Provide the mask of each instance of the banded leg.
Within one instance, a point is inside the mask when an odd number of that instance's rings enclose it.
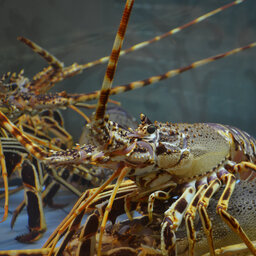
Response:
[[[221,184],[220,180],[215,176],[211,181],[208,187],[204,193],[201,200],[199,201],[198,208],[199,213],[200,217],[203,227],[205,233],[208,241],[208,244],[211,255],[214,255],[214,248],[212,232],[212,223],[209,216],[207,212],[207,208],[209,204],[210,200],[215,193],[220,188]]]
[[[6,166],[5,157],[4,155],[1,140],[0,143],[0,166],[2,171],[2,175],[4,183],[5,193],[4,213],[4,214],[0,223],[5,221],[8,216],[8,209],[9,201],[8,184],[8,175]]]
[[[100,256],[101,254],[101,250],[103,233],[105,229],[106,224],[108,219],[108,216],[111,210],[116,194],[122,182],[126,175],[130,170],[130,168],[126,167],[124,167],[121,171],[120,175],[118,177],[117,181],[113,190],[110,197],[109,202],[105,210],[103,218],[100,229],[99,242],[98,241],[97,255]]]
[[[170,198],[169,193],[162,191],[157,191],[151,194],[150,195],[148,201],[148,216],[150,223],[153,219],[153,211],[154,203],[155,199],[164,200],[166,200]]]
[[[55,256],[61,255],[62,251],[63,251],[70,240],[74,234],[78,229],[82,220],[85,211],[83,209],[73,220],[68,229],[60,246],[53,255],[57,255]]]
[[[114,185],[110,185],[104,190],[99,195],[92,204],[88,207],[90,211],[94,209],[94,213],[89,216],[84,224],[83,229],[79,243],[82,251],[86,248],[90,251],[96,252],[94,247],[93,249],[94,240],[95,236],[98,231],[99,224],[103,216],[114,187]],[[127,181],[122,182],[116,198],[113,203],[111,211],[108,219],[113,223],[115,222],[116,218],[125,212],[125,202],[126,196],[131,194],[137,188],[132,181],[127,180]],[[95,189],[90,189],[85,192],[80,198],[65,220],[61,223],[65,223],[81,205],[88,198],[90,198],[90,195],[94,195]],[[59,255],[65,247],[69,240],[72,235],[68,234],[71,232],[68,231],[65,236],[60,248],[58,250]],[[138,206],[137,202],[131,204],[130,210],[135,210]],[[48,248],[53,247],[53,240],[50,240],[46,245]],[[73,226],[72,222],[69,226],[69,230],[70,230],[70,226]],[[58,231],[62,224],[56,230]],[[88,209],[84,211],[87,212]]]
[[[76,253],[77,256],[82,256],[86,254],[87,255],[91,256],[95,255],[96,239],[96,235],[98,231],[100,220],[100,215],[98,211],[99,210],[95,210],[93,214],[92,214],[87,218],[86,222],[83,227],[80,234],[79,239],[80,240],[79,243]]]
[[[57,204],[53,202],[53,198],[58,191],[61,183],[61,185],[63,185],[68,188],[72,192],[78,196],[82,195],[81,194],[80,192],[73,187],[67,182],[66,183],[65,178],[66,174],[69,174],[67,170],[63,169],[61,169],[59,173],[54,175],[58,176],[55,179],[59,182],[53,181],[50,177],[50,182],[48,181],[49,175],[48,173],[45,176],[43,180],[43,184],[45,184],[45,188],[41,195],[43,201],[43,205],[48,205],[49,207],[57,209],[58,208],[62,208],[67,205],[65,204]],[[26,203],[24,199],[15,210],[12,215],[11,224],[11,228],[13,228],[17,218],[20,213],[26,205]],[[49,169],[46,171],[49,172]]]
[[[229,200],[230,200],[232,194],[235,187],[236,179],[234,175],[229,173],[221,176],[220,178],[225,185],[226,183],[226,186],[218,202],[217,207],[217,212],[221,217],[226,224],[242,239],[254,256],[255,254],[256,256],[256,249],[253,244],[240,225],[237,219],[233,217],[227,212]],[[233,168],[234,170],[238,170],[240,174],[244,171],[244,172],[248,172],[247,168],[251,168],[251,167],[255,168],[255,165],[250,163],[242,162],[238,164],[236,164]]]
[[[186,189],[179,199],[174,203],[171,206],[165,213],[165,217],[162,224],[161,233],[161,250],[164,256],[165,255],[173,255],[171,256],[177,255],[175,230],[176,231],[180,225],[187,208],[189,204],[192,200],[195,194],[195,182],[191,182]]]
[[[4,208],[5,210],[4,215],[1,221],[2,222],[5,220],[8,215],[8,201],[9,194],[8,187],[8,179],[17,169],[21,168],[21,165],[27,155],[27,154],[20,145],[15,139],[10,138],[6,137],[8,138],[1,138],[0,145],[0,157],[2,174],[4,183],[5,191],[4,196],[5,200],[5,204]]]
[[[31,249],[15,250],[1,250],[0,252],[0,256],[22,256],[47,256],[49,252],[49,249],[47,248],[42,248],[40,249]]]
[[[21,175],[24,186],[25,194],[25,199],[27,206],[27,210],[29,221],[29,227],[30,233],[23,235],[17,237],[16,239],[21,242],[32,242],[38,240],[46,230],[46,224],[43,210],[43,206],[41,194],[41,185],[39,181],[38,175],[34,165],[33,166],[29,160],[25,160],[22,164]]]
[[[240,255],[249,256],[250,254],[248,247],[243,243],[239,243],[241,244],[235,244],[228,246],[223,247],[215,250],[215,255],[224,256],[234,255],[235,256],[237,255],[238,256]],[[208,256],[211,254],[207,253],[203,255],[201,256]],[[256,241],[254,241],[252,242],[255,247],[256,247]]]
[[[18,123],[17,127],[22,130],[26,134],[36,142],[43,145],[37,138],[44,139],[48,142],[48,145],[45,145],[48,149],[50,144],[54,144],[54,146],[58,146],[62,148],[68,148],[72,147],[73,143],[73,139],[71,135],[65,130],[64,125],[63,119],[60,113],[56,110],[47,110],[49,111],[44,111],[38,115],[32,116],[24,115],[18,119]],[[46,101],[46,106],[48,104]],[[52,103],[55,104],[57,103]]]
[[[88,217],[84,225],[80,234],[79,241],[78,250],[76,251],[77,255],[84,255],[85,251],[86,253],[90,252],[90,255],[95,255],[95,240],[102,218],[108,207],[111,195],[112,195],[113,188],[106,193],[108,194],[102,193],[104,200],[102,204],[96,204],[97,209]],[[117,217],[121,215],[126,212],[126,198],[130,196],[134,190],[131,186],[128,190],[124,187],[127,182],[122,182],[118,190],[117,194],[109,211],[108,220],[115,223]],[[131,203],[129,210],[134,210],[139,206],[138,202],[133,202],[135,203]],[[108,252],[108,255],[113,255],[110,253]],[[99,203],[102,202],[100,198]],[[102,230],[105,231],[105,228]]]
[[[38,175],[34,167],[28,160],[24,160],[21,167],[21,177],[22,177],[27,199],[27,207],[29,219],[29,227],[31,232],[29,234],[20,236],[16,238],[18,240],[22,242],[30,242],[39,239],[46,229],[46,225],[43,213],[43,209],[41,195],[41,184],[39,181]],[[34,143],[26,136],[0,111],[0,125],[9,132],[33,155],[38,158],[41,159],[48,154]],[[24,158],[18,154],[22,160]],[[14,223],[15,219],[11,222]]]
[[[188,240],[189,246],[189,255],[192,256],[194,255],[194,248],[196,240],[196,237],[194,223],[195,218],[199,200],[201,199],[202,195],[205,191],[207,187],[207,185],[206,180],[202,180],[200,185],[198,186],[198,190],[192,201],[190,203],[186,211],[185,217],[185,221],[187,233]]]
[[[239,173],[241,179],[244,180],[254,180],[252,179],[256,178],[256,165],[250,162],[243,161],[233,166],[232,168],[235,173]]]
[[[79,199],[71,211],[68,215],[61,223],[52,234],[48,239],[44,245],[44,247],[51,247],[50,251],[49,256],[52,255],[53,252],[56,245],[59,240],[60,236],[64,233],[69,226],[76,217],[78,215],[85,209],[85,210],[90,207],[90,204],[94,202],[94,201],[97,197],[113,180],[119,176],[121,172],[124,167],[125,166],[121,165],[102,186],[96,189],[92,190],[92,193],[89,191],[86,191]],[[88,197],[88,192],[90,193]]]
[[[45,69],[34,76],[32,81],[27,86],[27,88],[28,86],[30,91],[34,91],[44,93],[54,86],[54,83],[52,82],[53,78],[60,76],[60,78],[63,72],[64,64],[57,59],[57,58],[41,47],[35,43],[30,40],[23,37],[18,37],[17,39],[25,44],[30,47],[33,51],[37,53],[46,60],[49,65],[49,67],[45,68]]]
[[[69,148],[71,148],[73,144],[73,139],[71,135],[61,126],[59,125],[57,121],[50,117],[49,117],[43,116],[45,117],[41,117],[41,120],[44,127],[45,125],[45,129],[49,130],[48,131],[53,133],[56,137],[61,139],[65,144]]]
[[[11,134],[26,148],[28,152],[38,159],[43,160],[49,154],[44,150],[42,149],[32,141],[25,135],[0,111],[0,126]]]
[[[103,211],[107,208],[107,203],[110,199],[112,188],[113,190],[113,185],[110,185],[111,189],[106,189],[107,191],[102,193],[98,199],[98,203],[106,201],[107,202],[100,206],[100,208],[95,210],[93,214],[89,215],[81,231],[79,241],[78,248],[76,251],[77,255],[81,254],[82,256],[86,251],[87,255],[90,251],[90,255],[94,255],[95,249],[95,243],[96,233],[98,232],[99,224],[103,215]],[[113,223],[117,217],[125,212],[125,208],[124,206],[125,202],[124,195],[128,194],[135,189],[132,185],[130,188],[131,183],[133,186],[133,183],[128,182],[124,182],[121,184],[121,188],[119,192],[121,197],[115,200],[113,205],[114,209],[111,213],[110,219]],[[83,210],[80,214],[76,216],[76,217],[70,225],[68,230],[60,246],[57,250],[55,254],[60,255],[65,248],[68,243],[75,232],[78,228],[85,211]],[[132,208],[133,211],[136,207],[134,204]],[[95,189],[90,190],[95,192]],[[87,194],[90,194],[89,189]]]

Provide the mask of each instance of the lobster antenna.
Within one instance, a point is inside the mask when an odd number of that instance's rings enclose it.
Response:
[[[94,119],[95,121],[104,119],[106,106],[111,88],[119,57],[121,49],[129,19],[134,0],[127,0],[121,21],[116,35],[111,54],[109,60],[106,72],[104,78],[98,102]]]
[[[232,55],[248,49],[252,48],[256,46],[256,41],[245,46],[236,48],[226,52],[210,57],[196,61],[189,65],[185,66],[181,68],[170,70],[160,75],[150,77],[146,79],[142,80],[135,81],[125,85],[118,86],[110,90],[110,95],[113,95],[128,91],[135,89],[141,88],[146,86],[160,81],[166,79],[171,78],[177,75],[189,70],[194,69],[212,62]]]
[[[110,95],[114,95],[122,93],[128,91],[141,88],[169,78],[171,78],[179,74],[192,69],[205,65],[209,63],[229,56],[240,52],[254,47],[256,46],[256,42],[252,43],[242,47],[236,48],[224,53],[219,54],[214,56],[199,60],[181,68],[170,70],[160,75],[154,76],[141,80],[136,81],[123,85],[117,86],[111,89],[109,93]],[[97,91],[86,94],[68,94],[69,99],[72,104],[75,104],[79,102],[93,100],[99,98],[100,92],[99,90]]]
[[[37,145],[30,139],[19,129],[0,111],[0,127],[4,128],[7,131],[15,137],[33,156],[40,160],[43,160],[46,156],[50,155],[48,153]]]
[[[214,15],[224,10],[241,3],[245,1],[246,0],[237,0],[230,3],[220,7],[207,13],[202,15],[183,25],[173,29],[165,33],[155,37],[149,40],[138,43],[131,47],[124,50],[120,51],[120,56],[122,56],[126,54],[143,48],[150,44],[158,41],[162,39],[177,33],[184,29],[201,22]],[[99,64],[105,63],[109,60],[109,56],[106,56],[99,59],[85,64],[79,65],[81,70],[87,69]]]
[[[148,86],[155,83],[166,79],[171,78],[186,71],[202,66],[212,62],[232,55],[248,49],[252,48],[256,46],[256,41],[245,46],[239,47],[223,53],[203,59],[194,62],[189,65],[185,66],[181,68],[175,69],[170,70],[162,74],[150,77],[142,80],[138,80],[127,84],[114,87],[110,89],[109,94],[114,95]],[[79,107],[87,107],[89,106],[80,105],[79,103],[92,100],[98,99],[101,91],[99,90],[90,93],[80,94],[71,94],[61,95],[56,95],[56,99],[57,97],[60,101],[64,97],[65,101],[63,102],[68,102],[69,105],[75,105]]]
[[[97,106],[95,116],[93,121],[103,120],[105,113],[105,107],[108,100],[111,87],[119,56],[120,51],[124,37],[129,18],[134,1],[135,0],[127,0],[117,34],[114,43],[113,47],[107,68],[100,93],[100,95]],[[75,219],[74,214],[61,226],[53,241],[50,242],[52,247],[48,255],[52,255],[53,252],[58,240],[61,235],[71,223]],[[117,177],[121,170],[121,169],[113,173],[111,176],[83,205],[79,207],[79,210],[85,209],[90,202],[100,193],[103,188],[104,190],[104,185],[107,186],[113,179]],[[53,237],[53,233],[44,246],[46,246]]]
[[[62,75],[60,78],[56,79],[53,78],[52,83],[58,82],[68,77],[71,77],[83,71],[84,70],[100,64],[106,63],[110,57],[106,56],[91,62],[84,64],[78,65],[80,64],[75,63],[68,67],[64,67],[62,63],[59,60],[37,44],[26,38],[21,36],[17,38],[17,39],[25,44],[41,56],[48,62],[50,66],[54,67],[56,69],[62,69]],[[124,50],[120,51],[120,57],[126,54],[143,48],[150,44],[177,33],[184,29],[201,22],[214,15],[224,10],[241,3],[246,0],[237,0],[230,3],[220,7],[207,13],[202,15],[183,25],[173,29],[163,34],[157,36],[151,39],[144,41]],[[34,77],[34,80],[40,80],[43,74],[47,72],[49,68]]]
[[[64,66],[65,65],[61,62],[54,56],[46,50],[44,49],[40,46],[34,42],[22,36],[17,37],[17,39],[25,44],[29,47],[35,52],[45,59],[48,63],[48,64],[56,69],[62,69]]]
[[[29,88],[30,93],[31,92],[33,91],[37,93],[39,92],[44,93],[50,89],[54,86],[54,82],[53,80],[57,77],[59,81],[63,80],[64,64],[56,58],[56,57],[40,46],[32,41],[24,37],[20,36],[17,39],[22,42],[28,46],[35,52],[45,59],[49,65],[49,66],[45,68],[34,76],[33,79],[26,84],[26,88]],[[70,70],[72,67],[71,65]]]

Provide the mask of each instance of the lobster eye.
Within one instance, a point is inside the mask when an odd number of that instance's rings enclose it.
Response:
[[[154,133],[156,129],[157,128],[153,125],[149,125],[147,128],[147,132],[150,134]]]

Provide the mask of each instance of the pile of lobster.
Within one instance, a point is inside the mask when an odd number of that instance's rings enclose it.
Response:
[[[155,82],[172,77],[188,70],[256,46],[256,42],[206,59],[197,61],[185,67],[169,71],[164,74],[112,88],[112,84],[119,56],[138,49],[199,22],[225,9],[242,2],[238,0],[210,12],[182,26],[167,33],[123,51],[121,49],[134,0],[127,0],[111,54],[93,63],[103,62],[109,60],[101,90],[85,94],[52,93],[48,92],[57,82],[80,73],[90,65],[80,65],[76,63],[67,67],[52,55],[31,41],[22,37],[18,38],[44,58],[49,66],[30,79],[24,76],[23,71],[18,74],[4,74],[0,82],[0,113],[1,141],[0,145],[1,167],[5,192],[5,213],[2,220],[7,218],[9,193],[8,180],[16,170],[20,172],[25,193],[25,201],[17,208],[13,222],[26,203],[27,205],[30,233],[16,238],[21,242],[32,242],[41,238],[46,229],[43,208],[44,203],[53,205],[53,197],[59,188],[60,184],[65,186],[79,197],[73,208],[48,239],[41,249],[21,251],[0,251],[0,255],[137,255],[201,255],[205,254],[216,255],[230,253],[243,253],[256,255],[255,239],[254,205],[256,166],[256,140],[245,132],[232,126],[210,123],[169,123],[153,122],[143,113],[140,117],[140,123],[137,127],[126,124],[130,120],[127,116],[123,124],[110,119],[106,108],[110,95],[142,87]],[[83,143],[74,145],[71,135],[65,130],[63,119],[58,109],[71,108],[83,116],[87,122],[84,128]],[[73,175],[79,175],[90,182],[93,187],[81,192],[69,182]],[[83,114],[79,107],[90,107],[84,102],[98,98],[95,112],[90,119]],[[118,217],[125,213],[128,219],[118,222]],[[140,217],[134,217],[134,212],[140,213]],[[84,224],[83,220],[85,214],[89,214]]]

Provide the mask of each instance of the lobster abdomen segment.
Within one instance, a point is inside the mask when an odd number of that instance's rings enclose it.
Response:
[[[228,134],[226,135],[233,139],[232,140],[233,148],[232,146],[230,160],[237,162],[246,161],[256,163],[256,142],[255,138],[254,138],[246,132],[241,130],[238,128],[232,126],[219,124],[211,123],[207,123],[207,124],[215,129],[220,131],[223,133]]]

